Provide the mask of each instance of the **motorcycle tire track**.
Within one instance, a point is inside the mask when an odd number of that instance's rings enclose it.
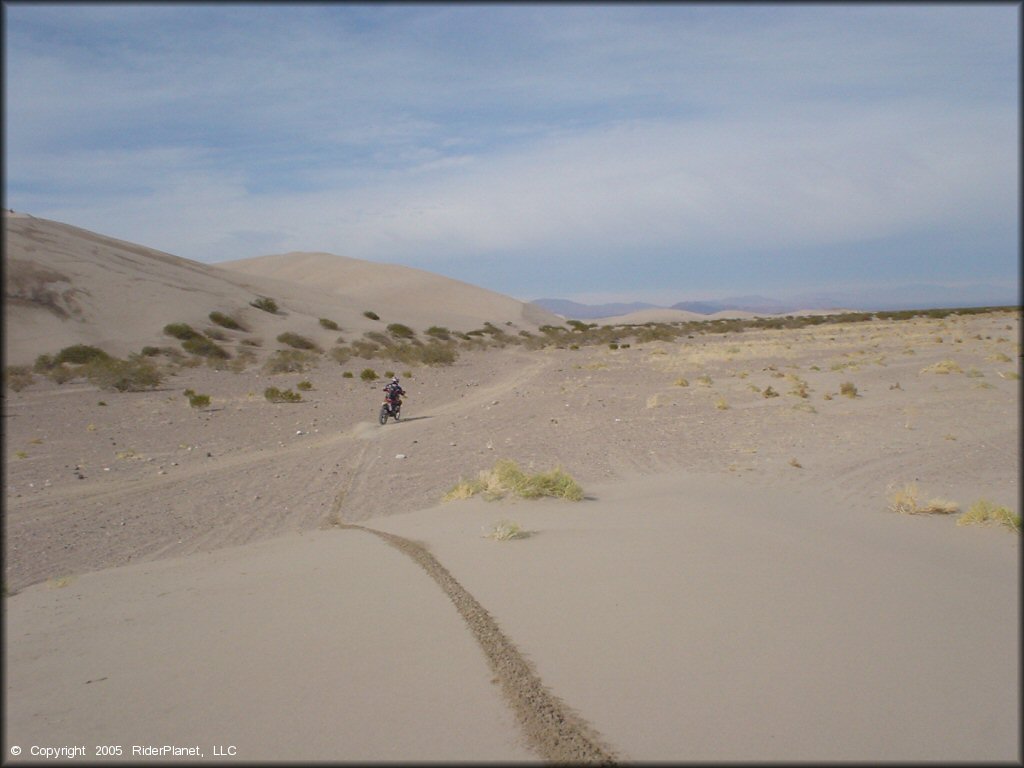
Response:
[[[591,763],[612,764],[620,761],[614,751],[591,726],[558,697],[549,691],[531,665],[501,630],[495,620],[482,606],[423,545],[393,534],[354,524],[337,521],[336,526],[343,529],[363,531],[377,536],[409,557],[422,567],[451,600],[484,652],[488,662],[525,735],[528,744],[548,762],[559,764]]]

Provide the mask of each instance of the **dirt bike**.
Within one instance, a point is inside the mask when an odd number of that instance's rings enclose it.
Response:
[[[396,400],[393,405],[388,399],[385,399],[381,406],[379,414],[379,421],[381,425],[385,425],[389,416],[396,421],[400,420],[402,400]]]

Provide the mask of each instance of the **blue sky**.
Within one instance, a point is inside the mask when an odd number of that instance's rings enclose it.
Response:
[[[995,285],[1016,297],[1020,278],[1020,5],[590,4],[23,4],[5,2],[5,207],[83,227],[206,263],[295,250],[320,251],[422,268],[526,300],[554,296],[588,302],[635,300],[663,303],[755,293],[780,298],[816,291],[880,294],[903,284],[929,283],[971,291],[974,284]]]

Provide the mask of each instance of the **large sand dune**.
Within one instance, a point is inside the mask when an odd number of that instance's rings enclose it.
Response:
[[[394,265],[383,265],[327,254],[296,254],[253,258],[210,266],[57,222],[23,215],[4,214],[4,322],[17,332],[4,333],[6,364],[31,364],[39,354],[51,354],[74,344],[91,344],[122,357],[148,346],[161,346],[170,340],[161,331],[168,323],[187,323],[200,331],[211,326],[209,314],[216,311],[236,317],[265,348],[274,347],[274,339],[284,331],[298,332],[328,349],[339,334],[320,325],[321,317],[336,322],[349,339],[370,330],[383,330],[389,323],[401,323],[421,331],[435,324],[466,332],[490,322],[509,330],[530,330],[559,318],[533,305],[437,275]],[[261,296],[272,298],[281,310],[275,316],[250,305]],[[380,316],[379,322],[365,317],[367,310]]]
[[[152,392],[104,392],[80,379],[60,385],[41,377],[21,390],[5,389],[5,755],[11,764],[33,760],[30,747],[84,746],[93,760],[98,745],[198,747],[206,759],[231,748],[242,761],[971,761],[1020,762],[1020,536],[1001,526],[957,526],[957,515],[901,515],[889,510],[888,491],[916,482],[922,501],[940,497],[966,507],[982,497],[1020,512],[1019,312],[712,334],[632,346],[464,351],[450,367],[412,366],[403,422],[378,425],[379,385],[340,375],[381,361],[323,359],[308,372],[284,374],[180,367]],[[104,249],[137,278],[131,247],[59,227],[32,230],[52,255],[38,262],[23,248],[27,269],[60,272],[67,282],[52,300],[70,316],[43,328],[36,314],[4,308],[7,349],[60,349],[68,322],[93,343],[139,343],[119,327],[118,293],[104,293],[111,272],[90,267],[90,248]],[[308,297],[366,303],[353,278],[314,291],[284,256],[264,259],[259,276],[235,267],[211,268],[146,252],[144,263],[172,284],[150,302],[178,307],[168,321],[209,313],[211,296],[242,302],[258,287],[316,322]],[[455,481],[491,467],[502,457],[533,471],[563,466],[587,491],[582,501],[440,500]],[[408,271],[402,322],[441,323],[441,310],[483,320],[472,301],[437,309]],[[265,386],[294,387],[303,378],[312,384],[299,404],[268,403]],[[502,519],[518,523],[527,536],[502,542],[485,536]],[[189,408],[185,388],[211,395],[209,408]],[[328,275],[336,257],[298,256]]]

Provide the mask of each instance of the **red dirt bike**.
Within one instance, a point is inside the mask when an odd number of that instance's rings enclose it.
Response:
[[[394,401],[386,398],[381,406],[379,414],[379,421],[381,425],[386,424],[388,417],[393,418],[397,423],[400,419],[402,400],[396,397]]]

